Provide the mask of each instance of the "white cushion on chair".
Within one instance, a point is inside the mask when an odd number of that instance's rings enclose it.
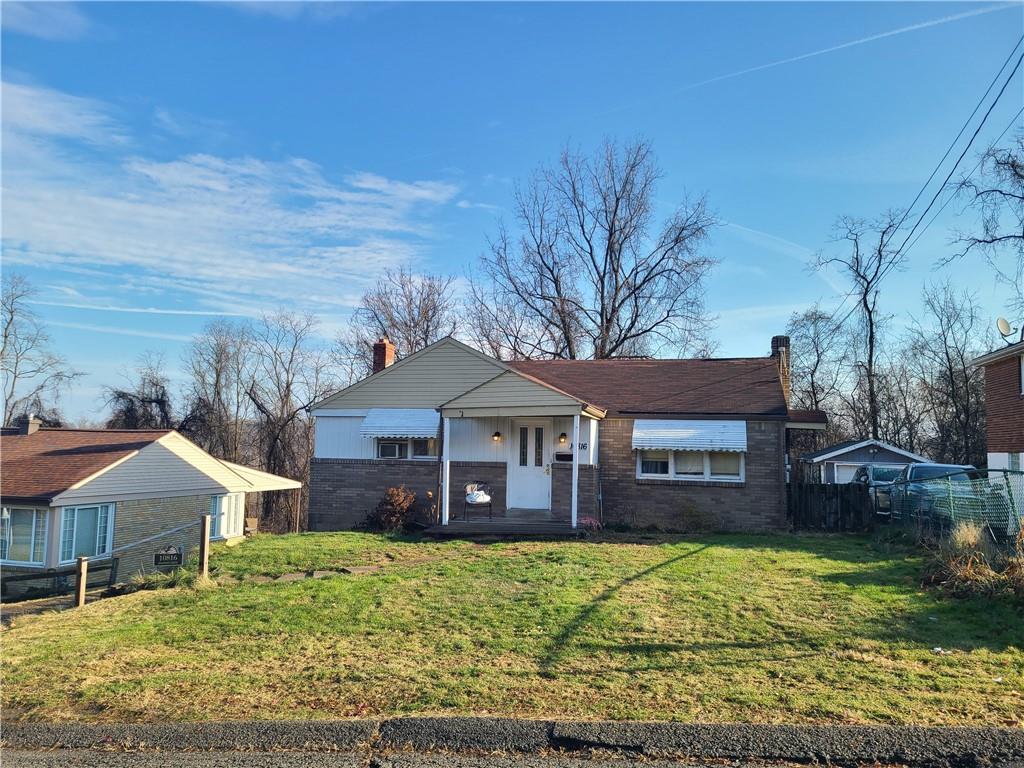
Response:
[[[485,491],[473,491],[465,495],[467,504],[483,504],[490,503],[491,497]]]

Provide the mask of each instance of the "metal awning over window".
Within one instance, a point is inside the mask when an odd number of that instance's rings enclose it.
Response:
[[[746,421],[683,420],[634,420],[632,443],[633,449],[656,450],[702,451],[728,451],[743,452],[747,451],[746,430]]]
[[[364,419],[360,427],[360,435],[364,438],[435,438],[438,432],[439,418],[437,411],[430,409],[370,409]]]

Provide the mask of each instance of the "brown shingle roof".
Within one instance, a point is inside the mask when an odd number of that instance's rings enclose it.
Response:
[[[84,430],[43,428],[30,435],[4,433],[0,438],[0,493],[4,499],[47,501],[80,481],[168,434],[171,430]]]
[[[556,387],[588,403],[607,410],[610,415],[736,415],[786,418],[787,410],[777,366],[772,358],[733,358],[727,359],[640,360],[633,359],[516,361],[508,363],[510,367]]]
[[[788,419],[793,422],[808,423],[815,423],[828,424],[828,419],[827,415],[824,411],[818,410],[795,409],[790,409]]]

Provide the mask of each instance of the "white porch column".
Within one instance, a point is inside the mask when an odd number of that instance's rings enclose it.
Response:
[[[450,417],[443,417],[442,456],[442,488],[441,511],[441,525],[449,525],[449,517],[450,495],[449,491],[450,471]]]
[[[576,413],[573,417],[572,444],[573,448],[572,455],[573,459],[572,464],[572,485],[571,508],[571,524],[572,528],[577,528],[578,508],[579,453],[580,425],[580,414]]]

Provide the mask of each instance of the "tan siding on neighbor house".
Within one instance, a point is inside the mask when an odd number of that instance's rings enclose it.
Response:
[[[492,361],[454,340],[446,339],[316,404],[314,410],[349,408],[435,408],[474,387],[494,377],[506,369],[496,361]]]
[[[180,496],[203,493],[207,494],[247,490],[249,484],[214,458],[175,433],[170,434],[143,448],[135,455],[54,498],[53,506],[118,501],[123,499]]]

